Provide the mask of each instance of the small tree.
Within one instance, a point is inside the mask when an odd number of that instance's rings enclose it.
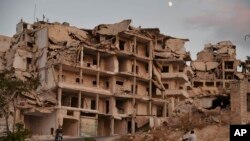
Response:
[[[37,88],[38,84],[39,86],[39,81],[35,78],[31,78],[26,80],[28,81],[23,81],[19,79],[12,74],[14,74],[13,71],[4,71],[0,73],[0,116],[4,117],[6,122],[6,126],[7,134],[11,133],[10,132],[9,124],[8,120],[11,113],[9,108],[12,103],[14,108],[15,107],[14,100],[17,96],[23,94],[21,93],[26,93],[33,89]]]

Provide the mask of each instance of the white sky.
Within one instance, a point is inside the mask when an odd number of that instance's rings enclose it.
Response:
[[[186,45],[187,50],[191,52],[192,56],[192,60],[196,58],[196,53],[202,50],[205,43],[216,43],[223,40],[231,40],[237,47],[237,58],[245,60],[246,56],[250,56],[250,37],[245,42],[244,37],[246,34],[250,34],[250,0],[0,0],[0,34],[2,35],[13,36],[15,33],[16,25],[22,17],[24,21],[31,23],[34,21],[34,16],[35,2],[36,4],[36,13],[35,17],[41,20],[43,14],[52,22],[58,21],[59,22],[68,22],[72,25],[82,28],[92,28],[98,24],[119,22],[124,19],[132,19],[132,26],[141,26],[144,28],[151,28],[158,27],[163,34],[183,38],[189,38],[190,40]],[[169,1],[173,3],[172,7],[167,6]]]

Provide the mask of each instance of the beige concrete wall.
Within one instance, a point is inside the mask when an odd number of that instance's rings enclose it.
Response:
[[[140,56],[146,57],[146,53],[148,49],[148,45],[149,46],[147,43],[143,43],[137,42],[137,54]]]
[[[100,84],[100,88],[104,89],[111,90],[112,86],[112,85],[111,81],[109,77],[100,77],[99,82]]]
[[[137,115],[144,115],[148,114],[148,103],[140,102],[136,102],[136,107]]]
[[[241,84],[240,92],[241,94],[241,104],[242,104],[241,106],[242,110],[241,108],[242,119],[242,123],[245,124],[250,123],[250,111],[247,111],[247,89],[249,85],[247,78],[246,80],[245,78]]]
[[[43,52],[41,57],[38,60],[38,64],[37,64],[39,67],[40,68],[46,67],[45,66],[47,62],[47,48],[49,43],[48,42],[48,29],[46,28],[44,28],[36,32],[35,38],[35,42],[38,48],[43,50],[41,51]],[[43,71],[40,73],[44,73]]]
[[[62,75],[63,75],[62,80],[63,82],[71,84],[78,84],[76,82],[76,78],[79,78],[80,77],[79,73],[67,71],[65,70],[63,70]]]
[[[102,58],[101,57],[100,65],[100,69],[102,70],[114,72],[118,72],[119,67],[118,60],[116,56],[108,56],[110,57]]]
[[[58,81],[57,78],[58,80],[58,76],[56,72],[54,70],[54,73],[52,68],[48,68],[47,71],[45,79],[47,85],[46,86],[47,90],[48,89],[52,88],[56,86],[56,82]]]
[[[120,120],[116,120],[115,118],[114,123],[114,132],[115,134],[119,134],[124,135],[122,134],[127,134],[127,121],[124,119]]]
[[[137,60],[138,71],[138,75],[142,77],[147,78],[149,77],[149,74],[147,70],[146,71],[146,66],[148,69],[148,67],[147,63],[142,62],[138,61]]]
[[[97,133],[97,120],[95,118],[81,117],[80,124],[80,135],[83,136],[87,137],[88,136],[95,136]]]
[[[119,59],[119,72],[128,72],[132,73],[132,68],[133,60],[125,59]]]
[[[137,81],[137,87],[138,85],[137,91],[137,95],[142,96],[148,96],[149,92],[146,90],[149,89],[149,84],[145,82]]]
[[[108,110],[106,109],[106,108],[110,109],[109,108],[108,106],[107,108],[106,101],[110,101],[108,99],[104,99],[100,98],[98,102],[98,110],[100,113],[109,114],[105,112]],[[110,113],[110,110],[107,111],[109,111]],[[109,104],[110,104],[110,103],[109,102]]]
[[[110,127],[111,129],[110,124],[110,118],[108,117],[99,117],[98,122],[98,136],[109,136],[110,134]]]
[[[122,90],[130,91],[130,93],[132,93],[131,89],[133,82],[133,80],[119,77],[116,77],[116,81],[120,81],[123,82],[123,86],[116,84],[115,87],[115,92],[117,92],[117,93],[121,91]]]
[[[7,36],[0,35],[0,52],[6,52],[10,47],[11,41],[11,37],[7,37]]]
[[[119,37],[120,39],[118,40],[125,42],[124,47],[124,51],[131,52],[132,52],[133,40],[129,39],[127,39]]]
[[[152,105],[152,115],[157,115],[157,106],[156,105]]]
[[[25,128],[26,128],[32,133],[30,134],[37,135],[50,135],[51,133],[51,128],[53,128],[55,132],[56,128],[56,115],[54,111],[54,113],[45,115],[43,116],[39,116],[33,115],[35,116],[29,115],[25,115],[24,118]]]
[[[96,80],[96,76],[90,75],[83,75],[83,85],[87,87],[93,87],[94,85],[93,86],[93,81],[98,81]],[[98,82],[96,82],[96,83],[97,83]]]
[[[89,66],[87,65],[90,64],[90,67],[94,68],[98,68],[96,67],[98,66],[93,64],[93,60],[96,60],[97,62],[97,56],[96,55],[84,54],[83,59],[83,63],[85,67]]]
[[[32,53],[29,52],[24,50],[18,49],[17,48],[14,58],[13,67],[16,69],[23,71],[26,71],[28,69],[27,66],[27,57],[29,58],[33,58],[33,57]]]

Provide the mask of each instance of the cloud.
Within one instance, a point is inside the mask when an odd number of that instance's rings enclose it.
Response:
[[[243,0],[236,1],[224,0],[217,1],[219,0],[213,0],[209,1],[201,0],[201,5],[207,5],[211,8],[208,12],[190,17],[185,20],[189,27],[196,28],[210,28],[214,30],[215,37],[223,38],[224,37],[232,39],[236,39],[243,38],[245,34],[250,33],[250,4],[246,4]]]

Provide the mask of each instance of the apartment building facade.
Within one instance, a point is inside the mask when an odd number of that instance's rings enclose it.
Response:
[[[37,77],[41,84],[38,89],[31,94],[20,96],[14,116],[15,123],[19,122],[24,123],[25,127],[34,135],[53,135],[58,127],[62,125],[64,135],[73,136],[105,136],[117,134],[124,134],[137,132],[148,126],[156,126],[165,117],[169,116],[174,109],[175,103],[188,97],[187,91],[188,85],[188,76],[192,74],[191,70],[188,70],[185,61],[190,61],[190,55],[185,50],[184,43],[188,40],[171,37],[161,34],[158,28],[135,28],[130,25],[131,20],[126,20],[113,24],[102,24],[97,26],[93,29],[81,29],[71,26],[67,23],[49,23],[42,21],[31,24],[25,22],[21,20],[17,25],[17,32],[12,39],[10,48],[5,54],[6,58],[5,69],[15,69],[15,76],[23,80],[33,77]],[[167,67],[170,72],[165,72]]]

